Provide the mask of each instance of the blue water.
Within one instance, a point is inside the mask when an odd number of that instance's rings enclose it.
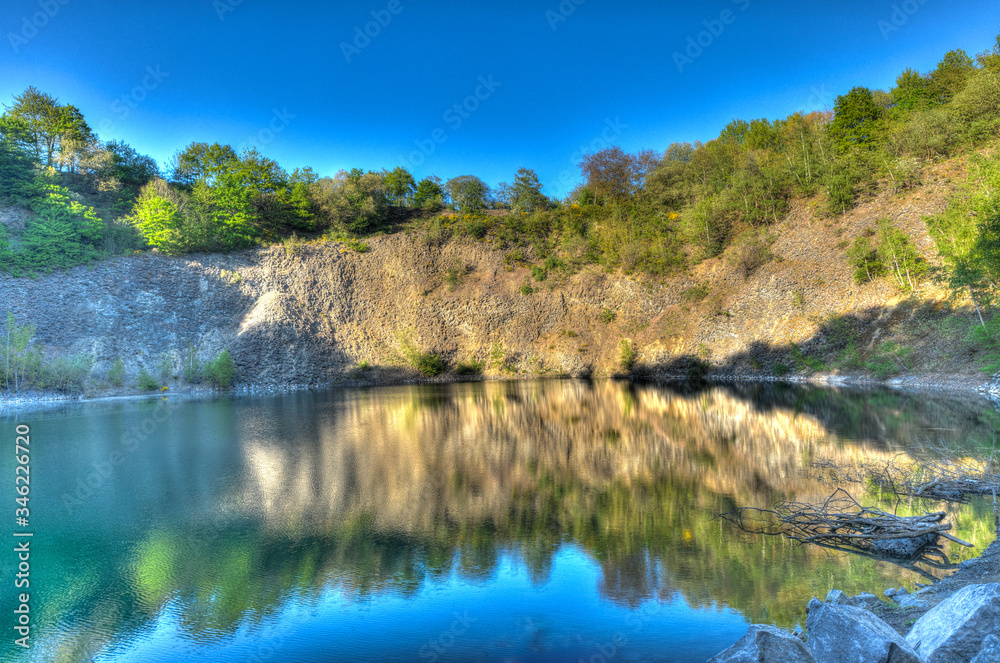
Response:
[[[833,488],[809,474],[813,459],[887,458],[920,450],[918,442],[948,427],[947,441],[972,454],[991,438],[992,410],[985,401],[797,388],[718,387],[691,393],[611,382],[548,381],[342,390],[261,398],[165,399],[69,405],[0,418],[0,434],[12,442],[17,422],[31,426],[31,574],[32,646],[27,652],[13,644],[11,619],[0,647],[4,660],[60,662],[313,661],[704,661],[738,639],[751,621],[790,626],[803,620],[806,601],[835,587],[854,593],[925,580],[911,569],[737,532],[714,516],[735,505],[767,505],[779,499],[822,497]],[[2,614],[13,615],[15,555],[0,555]],[[952,515],[963,523],[977,523],[979,505],[964,505]],[[8,456],[0,469],[12,496],[14,463]],[[981,545],[985,535],[970,525],[955,532]]]

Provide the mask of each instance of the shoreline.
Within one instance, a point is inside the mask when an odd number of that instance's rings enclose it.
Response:
[[[48,391],[30,391],[14,394],[0,392],[0,415],[72,404],[123,401],[139,401],[167,397],[190,399],[224,396],[276,395],[338,388],[383,387],[411,385],[504,381],[590,379],[628,380],[640,384],[694,383],[688,376],[639,372],[628,375],[620,374],[589,376],[528,374],[513,376],[467,376],[450,374],[434,377],[411,375],[401,376],[397,370],[376,370],[370,379],[346,378],[324,384],[244,384],[225,390],[200,386],[190,386],[147,392],[100,393],[92,396]],[[1000,381],[992,376],[986,378],[958,377],[933,374],[891,378],[883,380],[866,375],[819,374],[808,376],[786,376],[710,373],[699,381],[710,384],[745,383],[808,385],[834,388],[841,387],[861,389],[887,389],[908,392],[927,391],[969,396],[976,395],[1000,406]]]

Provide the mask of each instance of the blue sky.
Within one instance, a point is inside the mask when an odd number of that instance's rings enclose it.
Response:
[[[366,0],[331,3],[258,0],[179,0],[157,3],[91,0],[5,0],[0,11],[0,98],[5,104],[30,84],[78,107],[104,140],[121,139],[162,162],[193,141],[228,143],[238,148],[251,145],[289,170],[308,165],[324,175],[355,167],[374,170],[405,165],[418,177],[476,174],[494,186],[523,166],[535,169],[549,194],[563,197],[578,180],[580,154],[614,144],[629,152],[648,147],[662,152],[671,142],[712,139],[732,118],[784,117],[794,112],[831,108],[835,97],[856,85],[889,88],[903,67],[930,71],[948,49],[963,48],[972,55],[991,47],[1000,28],[1000,3],[933,0],[816,2],[747,0],[612,3],[605,0],[520,0],[450,3],[421,0]]]

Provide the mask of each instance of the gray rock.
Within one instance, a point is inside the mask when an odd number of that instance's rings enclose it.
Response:
[[[732,646],[709,660],[708,663],[815,663],[815,659],[803,642],[790,633],[769,625],[753,624],[740,640]]]
[[[901,587],[896,591],[895,596],[897,597],[904,596],[908,594],[908,590],[904,587]]]
[[[900,608],[909,608],[924,609],[929,607],[929,604],[921,594],[914,594],[901,596],[897,594],[896,599]]]
[[[894,588],[889,588],[884,591],[884,595],[887,597],[894,597],[896,593],[896,589]]]
[[[836,589],[831,589],[826,598],[824,603],[842,605],[856,605],[855,601],[850,597],[846,595],[843,591]]]
[[[927,663],[965,663],[978,654],[983,647],[987,636],[996,632],[1000,623],[1000,582],[980,585],[968,585],[940,603],[917,620],[906,639]]]
[[[897,632],[871,612],[854,606],[824,604],[813,598],[808,607],[807,627],[810,634],[807,646],[817,661],[824,663],[922,663],[915,651]]]
[[[937,533],[908,538],[898,539],[877,540],[873,542],[873,548],[876,554],[898,558],[909,559],[915,556],[924,547],[937,539]]]
[[[870,600],[877,600],[877,596],[873,594],[867,592],[863,592],[853,597],[854,601],[858,603],[864,603]]]
[[[1000,637],[991,634],[986,636],[981,652],[969,663],[1000,663]]]

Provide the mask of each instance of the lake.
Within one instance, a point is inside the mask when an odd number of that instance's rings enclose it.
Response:
[[[837,587],[851,594],[922,582],[945,571],[922,570],[742,532],[715,516],[740,505],[769,506],[783,499],[820,502],[836,488],[816,462],[845,466],[947,450],[971,456],[992,448],[1000,419],[984,398],[778,385],[714,385],[695,390],[604,381],[555,380],[343,389],[275,396],[92,402],[0,417],[0,430],[13,448],[17,423],[31,426],[30,650],[14,646],[16,552],[3,554],[4,660],[62,662],[562,661],[704,661],[742,636],[750,622],[803,625],[807,600]],[[944,505],[956,534],[977,547],[948,549],[964,560],[992,541],[991,505]],[[2,455],[14,533],[14,458]],[[859,499],[879,500],[860,484],[846,484]],[[923,509],[924,505],[887,502],[883,508]]]

